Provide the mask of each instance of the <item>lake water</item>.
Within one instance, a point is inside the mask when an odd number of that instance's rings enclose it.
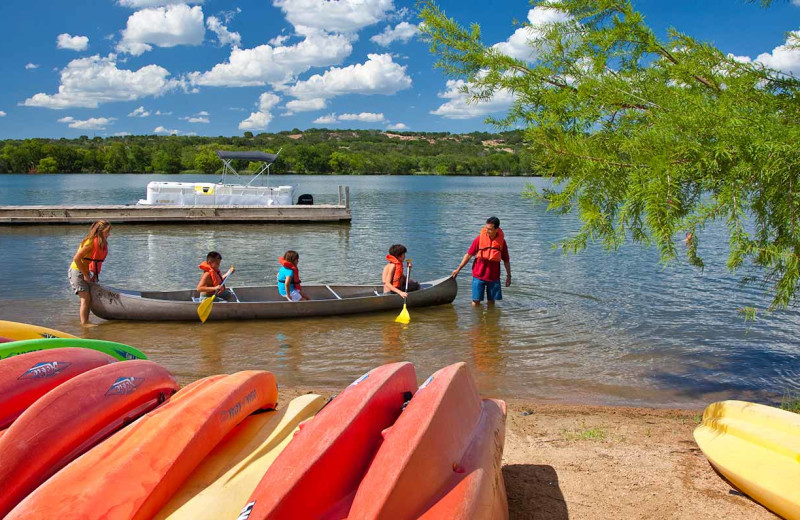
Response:
[[[470,307],[470,268],[459,276],[459,294],[454,305],[411,310],[412,323],[406,327],[394,323],[395,313],[283,321],[182,323],[99,322],[99,326],[82,330],[78,318],[78,298],[70,293],[66,278],[68,264],[88,226],[44,226],[0,227],[0,247],[7,266],[0,280],[0,319],[41,324],[87,337],[118,341],[136,346],[174,372],[184,382],[215,373],[254,368],[273,370],[281,384],[339,389],[372,367],[396,360],[414,361],[420,381],[443,365],[464,360],[473,368],[484,396],[523,397],[572,402],[668,406],[700,406],[715,399],[736,398],[773,402],[786,392],[800,392],[800,315],[796,308],[767,315],[748,325],[737,311],[741,306],[766,303],[757,288],[738,285],[742,272],[733,275],[724,270],[728,241],[723,226],[712,226],[702,233],[700,251],[708,265],[702,273],[681,261],[665,267],[659,264],[657,252],[631,244],[612,254],[595,245],[577,256],[564,256],[551,245],[580,227],[576,217],[547,214],[544,205],[521,196],[526,184],[547,182],[539,179],[396,176],[390,177],[272,176],[272,184],[299,184],[299,193],[313,193],[316,202],[336,202],[337,185],[351,186],[353,224],[177,225],[115,225],[102,282],[120,288],[169,290],[195,287],[200,274],[196,266],[210,249],[223,253],[223,268],[232,263],[237,267],[231,286],[274,284],[278,258],[287,248],[299,251],[304,282],[378,283],[389,245],[404,242],[414,260],[413,279],[429,280],[450,274],[489,215],[499,216],[511,251],[513,286],[504,290],[504,300],[493,309]],[[149,180],[179,180],[168,175],[0,175],[0,204],[130,204],[143,197]],[[217,176],[183,175],[181,181],[217,181]]]

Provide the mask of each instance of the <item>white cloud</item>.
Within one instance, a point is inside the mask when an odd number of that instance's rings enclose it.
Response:
[[[792,0],[792,4],[796,6],[800,6],[800,0]]]
[[[137,56],[152,49],[152,45],[163,47],[171,47],[179,45],[201,45],[205,34],[205,27],[203,21],[203,12],[200,6],[190,7],[184,4],[179,4],[162,7],[145,9],[135,12],[128,18],[126,28],[122,32],[122,40],[117,46],[117,51],[124,52]]]
[[[528,15],[529,26],[522,27],[516,30],[514,34],[506,41],[494,45],[493,47],[506,55],[525,61],[531,61],[536,59],[536,50],[527,43],[543,37],[548,25],[564,22],[569,20],[569,16],[562,12],[554,9],[542,6],[538,6],[529,10]]]
[[[283,45],[283,43],[290,39],[290,35],[278,35],[267,42],[274,47],[278,47]]]
[[[129,132],[121,131],[123,132],[117,132],[113,134],[112,135],[116,137],[123,137],[133,135]]]
[[[78,51],[83,51],[87,49],[89,40],[87,36],[72,36],[67,33],[62,33],[57,36],[57,48]]]
[[[319,110],[324,109],[327,104],[325,99],[319,98],[310,98],[312,99],[292,100],[286,103],[287,115],[290,115],[295,112],[301,112]]]
[[[493,113],[507,110],[512,102],[514,98],[512,93],[504,89],[497,91],[490,100],[475,102],[470,99],[468,94],[464,94],[459,90],[467,84],[462,80],[448,80],[446,84],[447,90],[442,93],[438,93],[439,97],[451,100],[429,113],[451,119],[468,119],[487,115]]]
[[[194,115],[199,116],[209,116],[210,114],[206,111],[201,111]]]
[[[209,16],[206,20],[206,24],[207,28],[216,34],[219,45],[223,46],[226,45],[230,45],[234,47],[239,47],[241,43],[241,37],[239,33],[235,32],[230,32],[220,19],[214,16]]]
[[[208,117],[204,116],[189,116],[187,117],[181,117],[180,119],[184,120],[190,123],[210,123],[210,119]]]
[[[398,123],[389,125],[386,129],[393,130],[407,130],[410,128],[405,124],[400,122]]]
[[[38,64],[30,63],[29,63],[25,65],[25,69],[27,70],[36,69],[40,66]]]
[[[200,4],[204,3],[203,0],[119,0],[118,2],[120,6],[137,9],[179,4]]]
[[[140,106],[127,115],[129,116],[127,117],[140,117],[142,118],[150,116],[150,112],[145,110],[144,106]]]
[[[161,112],[160,110],[156,110],[155,115],[160,116],[165,116],[172,115],[172,112]]]
[[[68,123],[69,128],[87,130],[101,130],[105,129],[107,125],[111,124],[116,118],[107,118],[103,117],[99,118],[92,118],[85,120],[77,120],[70,116],[69,116],[58,119],[58,122],[63,123]]]
[[[280,101],[280,97],[270,92],[265,92],[260,95],[258,105],[258,112],[252,112],[248,118],[240,122],[238,126],[239,130],[261,130],[266,129],[273,117],[271,111],[274,106]]]
[[[336,115],[332,113],[327,115],[319,117],[312,122],[314,124],[334,124],[338,123]]]
[[[371,122],[381,122],[385,120],[384,114],[380,113],[371,113],[363,112],[358,114],[350,114],[348,113],[342,114],[337,118],[341,121],[348,121]]]
[[[167,79],[170,74],[166,69],[156,65],[149,65],[134,71],[117,69],[114,55],[104,58],[95,56],[73,60],[61,72],[61,83],[56,94],[38,93],[22,102],[26,106],[38,106],[56,109],[75,107],[95,108],[101,103],[116,101],[130,101],[149,96],[159,96],[171,90],[183,86],[182,82],[172,79]]]
[[[269,83],[280,84],[305,71],[312,67],[323,67],[339,63],[352,52],[352,45],[344,35],[333,35],[318,31],[309,31],[303,40],[295,45],[284,47],[265,44],[251,49],[233,48],[227,62],[215,65],[209,72],[193,72],[188,75],[194,85],[214,86],[262,86]]]
[[[386,27],[383,32],[370,38],[370,40],[381,46],[385,47],[389,46],[392,42],[399,40],[405,43],[417,34],[418,30],[416,25],[406,22],[402,22],[393,28],[389,26]]]
[[[179,130],[173,129],[168,129],[162,126],[157,126],[153,131],[153,133],[160,134],[177,135],[180,133]]]
[[[5,117],[7,115],[5,111],[0,110],[0,117]]]
[[[331,68],[323,74],[311,76],[308,80],[298,82],[293,86],[286,89],[289,94],[299,99],[326,99],[341,95],[354,94],[379,94],[390,95],[411,86],[411,79],[406,73],[406,66],[401,66],[393,61],[390,54],[368,54],[368,61],[362,64],[357,64],[341,68]]]
[[[295,26],[297,32],[303,34],[307,28],[323,30],[329,32],[354,33],[362,28],[376,23],[386,18],[387,14],[394,10],[393,0],[340,0],[332,1],[310,0],[273,0],[273,6],[280,8],[285,14],[288,21]]]
[[[796,31],[790,33],[785,44],[777,47],[770,53],[763,53],[758,56],[755,61],[773,69],[777,70],[786,74],[791,74],[796,76],[800,76],[800,49],[794,47],[800,43],[800,31]]]

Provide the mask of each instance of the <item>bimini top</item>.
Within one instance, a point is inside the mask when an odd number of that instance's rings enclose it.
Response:
[[[252,161],[261,161],[271,163],[277,159],[277,154],[272,154],[259,151],[231,151],[217,150],[216,153],[221,160],[232,160],[236,159]]]

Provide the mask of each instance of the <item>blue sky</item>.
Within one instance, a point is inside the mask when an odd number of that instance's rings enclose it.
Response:
[[[434,67],[426,45],[415,35],[414,1],[402,0],[94,0],[4,0],[0,5],[0,77],[0,138],[102,136],[132,134],[231,135],[320,127],[395,130],[464,132],[493,129],[482,122],[488,112],[502,110],[508,100],[498,99],[484,106],[467,105],[455,92],[456,85]],[[800,30],[800,0],[778,1],[768,10],[742,0],[684,1],[633,0],[660,35],[670,26],[716,45],[726,53],[766,63],[785,72],[800,74],[800,51],[784,50],[788,32]],[[504,44],[511,54],[515,50],[515,21],[542,19],[526,1],[439,1],[444,11],[464,24],[480,22],[485,43]]]

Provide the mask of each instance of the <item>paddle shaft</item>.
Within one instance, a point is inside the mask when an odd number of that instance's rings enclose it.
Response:
[[[407,294],[408,290],[408,286],[410,277],[411,266],[411,263],[410,260],[407,264],[407,271],[405,285],[405,291]]]

